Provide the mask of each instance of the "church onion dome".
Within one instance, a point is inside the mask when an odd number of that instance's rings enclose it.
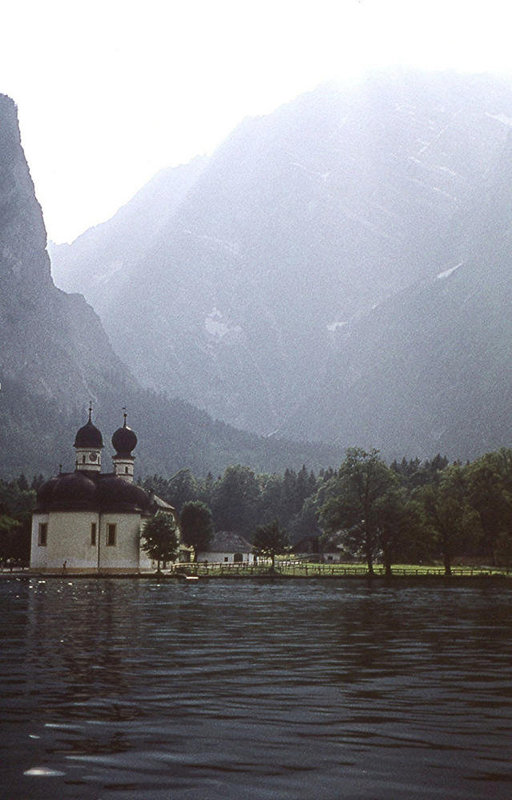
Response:
[[[124,418],[124,425],[115,431],[111,439],[112,444],[116,451],[116,457],[132,458],[131,451],[137,446],[137,437],[134,431],[126,425],[126,415],[125,413]]]
[[[92,423],[91,416],[92,410],[90,407],[89,412],[89,418],[87,423],[79,429],[76,435],[74,445],[75,448],[89,448],[94,449],[103,448],[102,434],[97,427]]]
[[[102,475],[94,472],[76,471],[72,473],[64,473],[52,478],[41,486],[37,494],[37,508],[39,512],[60,511],[87,511],[121,513],[148,513],[151,507],[151,497],[140,487],[130,483],[118,476],[111,474]]]
[[[98,483],[98,499],[103,511],[115,510],[122,511],[144,511],[148,509],[150,504],[149,496],[141,487],[130,483],[117,476],[103,476]]]
[[[59,480],[59,477],[53,477],[44,483],[40,486],[37,492],[37,507],[43,507],[50,503],[52,498],[53,491],[55,487]]]
[[[96,483],[94,479],[82,472],[67,473],[51,479],[41,486],[38,493],[38,507],[45,508],[77,510],[90,508],[94,507],[96,494]]]

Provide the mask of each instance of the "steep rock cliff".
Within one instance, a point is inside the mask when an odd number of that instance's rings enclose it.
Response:
[[[46,234],[41,209],[36,199],[34,188],[21,145],[15,103],[3,94],[0,98],[0,378],[23,384],[43,398],[58,400],[60,405],[68,408],[86,402],[87,397],[95,399],[115,380],[120,386],[136,384],[113,351],[97,316],[82,296],[66,294],[55,287],[50,274],[50,262],[46,249]]]
[[[15,472],[54,471],[59,463],[72,464],[72,442],[90,399],[95,403],[95,420],[103,432],[107,445],[106,465],[108,469],[109,434],[119,426],[122,406],[128,405],[131,423],[137,428],[140,444],[137,455],[137,474],[160,472],[166,476],[183,467],[189,467],[199,475],[210,470],[220,471],[230,463],[242,462],[261,470],[284,469],[288,465],[298,467],[304,462],[316,467],[336,460],[334,451],[259,439],[214,421],[204,413],[181,401],[174,401],[141,388],[113,350],[97,315],[80,294],[69,295],[55,287],[51,277],[44,222],[21,145],[15,103],[9,98],[0,94],[0,383],[0,475],[4,476]],[[123,315],[137,336],[137,322],[133,311],[138,306],[136,298],[123,307]]]

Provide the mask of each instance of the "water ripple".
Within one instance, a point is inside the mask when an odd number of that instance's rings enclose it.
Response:
[[[508,800],[511,796],[512,691],[510,681],[512,649],[512,593],[502,586],[371,585],[364,581],[202,582],[192,587],[168,581],[50,579],[46,581],[1,580],[0,591],[5,632],[0,653],[0,766],[5,800],[48,798],[48,790],[64,800],[153,800],[218,799],[279,800],[319,797],[323,800],[463,800]]]

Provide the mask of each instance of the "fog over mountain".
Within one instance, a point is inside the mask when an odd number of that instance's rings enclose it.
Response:
[[[511,444],[512,376],[512,321],[510,313],[512,306],[512,136],[508,134],[479,196],[455,221],[449,240],[453,249],[449,267],[385,302],[355,321],[342,335],[337,354],[331,359],[321,391],[315,391],[287,427],[288,434],[300,433],[305,425],[312,434],[333,440],[356,438],[363,446],[376,443],[388,453],[431,451],[433,446],[443,452],[470,458],[480,453]],[[502,118],[502,124],[512,124]]]
[[[506,318],[510,182],[502,179],[509,169],[512,92],[509,84],[490,77],[399,72],[376,75],[351,90],[327,84],[265,117],[245,120],[210,159],[161,174],[109,222],[88,231],[71,245],[52,248],[53,272],[59,285],[83,292],[99,314],[116,350],[145,385],[165,389],[197,404],[223,420],[260,433],[283,431],[296,437],[381,447],[387,455],[429,456],[441,449],[458,458],[508,443],[509,332]]]
[[[179,469],[189,467],[200,476],[211,470],[221,471],[230,464],[240,462],[261,471],[283,470],[288,466],[299,468],[304,462],[314,468],[336,462],[341,451],[260,438],[211,419],[206,413],[181,400],[170,400],[166,396],[143,389],[113,350],[97,315],[80,294],[70,295],[56,288],[51,277],[44,222],[21,145],[15,103],[9,98],[0,94],[0,383],[0,476],[5,477],[23,470],[28,473],[55,471],[59,462],[69,467],[73,462],[73,441],[77,428],[86,421],[86,407],[93,400],[95,421],[103,432],[106,447],[105,464],[109,469],[110,436],[122,421],[122,406],[128,406],[130,424],[136,429],[139,437],[136,466],[138,475],[156,472],[169,476]],[[136,325],[137,298],[124,308],[127,319]],[[142,219],[145,211],[134,206],[136,218]],[[159,189],[157,181],[146,194]],[[166,200],[170,203],[169,190],[165,187]]]

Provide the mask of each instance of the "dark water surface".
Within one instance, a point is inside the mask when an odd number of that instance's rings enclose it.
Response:
[[[390,587],[358,581],[202,581],[192,586],[167,580],[51,579],[0,579],[1,630],[0,673],[0,797],[11,800],[76,798],[122,800],[294,799],[331,800],[512,799],[512,590],[505,584],[450,585],[400,583]]]

